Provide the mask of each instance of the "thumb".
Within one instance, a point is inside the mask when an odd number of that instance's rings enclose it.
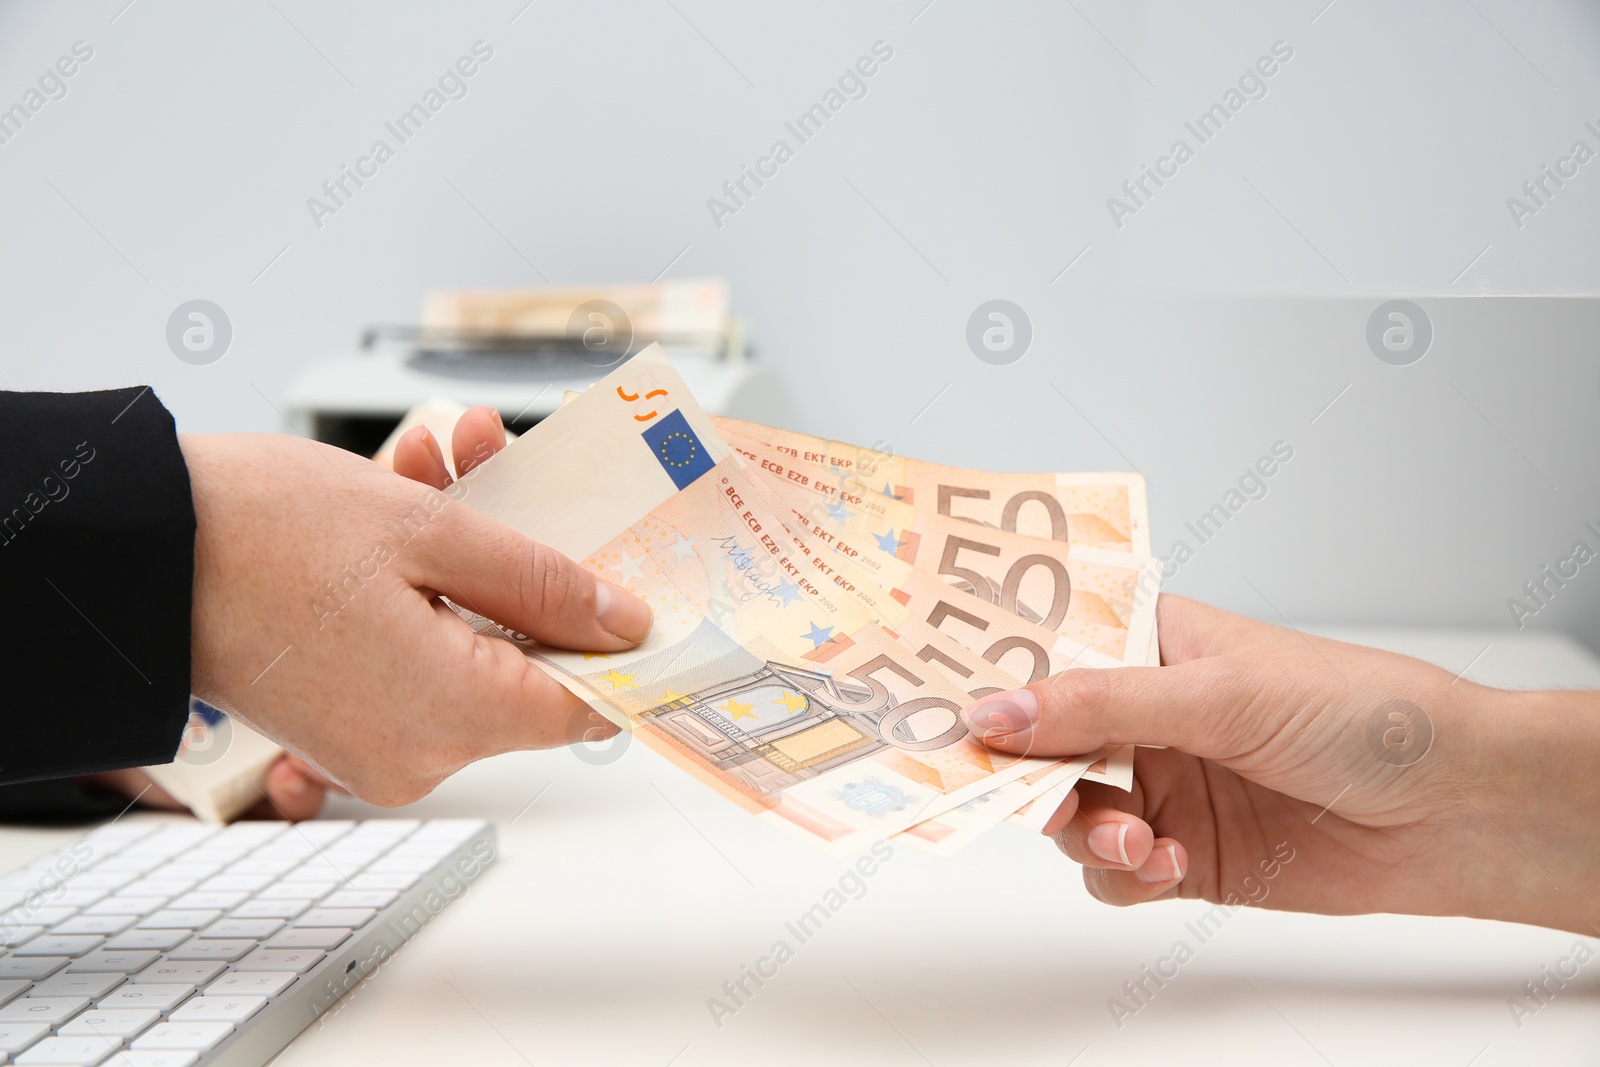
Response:
[[[466,608],[549,646],[608,652],[630,648],[648,637],[654,618],[648,604],[625,589],[596,577],[560,552],[540,544],[459,504],[451,503],[439,516],[439,537],[430,537],[419,553],[422,566],[416,581]]]
[[[993,749],[1032,756],[1069,756],[1091,752],[1108,745],[1142,744],[1172,747],[1199,757],[1221,760],[1260,743],[1265,737],[1252,739],[1252,709],[1261,691],[1251,672],[1230,660],[1212,658],[1166,667],[1130,667],[1107,669],[1069,669],[1025,688],[988,696],[962,713],[975,738]],[[1270,733],[1263,720],[1255,725]]]

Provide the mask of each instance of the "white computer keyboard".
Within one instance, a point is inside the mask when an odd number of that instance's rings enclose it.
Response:
[[[126,819],[98,829],[0,878],[0,1064],[180,1067],[195,1064],[260,1067],[458,896],[494,857],[494,829],[482,820],[247,822],[221,828],[198,823]]]

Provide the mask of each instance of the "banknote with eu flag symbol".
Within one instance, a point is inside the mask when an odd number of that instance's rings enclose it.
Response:
[[[715,462],[690,425],[681,410],[675,410],[657,421],[643,432],[642,436],[664,469],[679,489],[684,489],[714,466]]]

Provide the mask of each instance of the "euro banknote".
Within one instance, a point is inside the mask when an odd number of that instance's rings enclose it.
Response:
[[[874,447],[855,445],[720,416],[715,423],[732,444],[767,444],[796,466],[854,490],[862,505],[869,505],[874,494],[943,515],[1035,537],[1147,555],[1151,554],[1144,478],[1136,472],[1087,473],[994,473],[969,470],[898,456],[886,444]]]

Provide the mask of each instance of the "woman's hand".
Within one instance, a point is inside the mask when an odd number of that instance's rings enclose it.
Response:
[[[1019,691],[987,697],[964,713],[975,736],[994,749],[1037,756],[1078,754],[1121,742],[1169,746],[1137,752],[1133,793],[1082,782],[1045,828],[1067,855],[1085,866],[1085,885],[1099,900],[1122,905],[1176,896],[1336,914],[1395,912],[1499,918],[1595,933],[1600,916],[1600,788],[1592,768],[1600,749],[1600,698],[1591,693],[1515,693],[1485,688],[1415,659],[1284,630],[1177,597],[1162,596],[1158,607],[1163,667],[1068,671]]]
[[[287,437],[255,435],[182,436],[198,520],[193,624],[194,693],[284,745],[331,781],[373,804],[398,805],[417,799],[465,764],[502,751],[558,745],[615,732],[507,642],[479,636],[440,600],[441,596],[555,647],[606,652],[632,647],[649,633],[652,615],[641,600],[446,496],[336,448]]]
[[[312,818],[321,810],[328,791],[338,789],[298,757],[286,752],[280,755],[268,769],[262,784],[263,798],[244,813],[245,818],[299,821]],[[166,811],[189,811],[188,806],[174,798],[159,786],[141,769],[131,768],[80,776],[78,780],[82,788],[118,794],[147,808]]]

